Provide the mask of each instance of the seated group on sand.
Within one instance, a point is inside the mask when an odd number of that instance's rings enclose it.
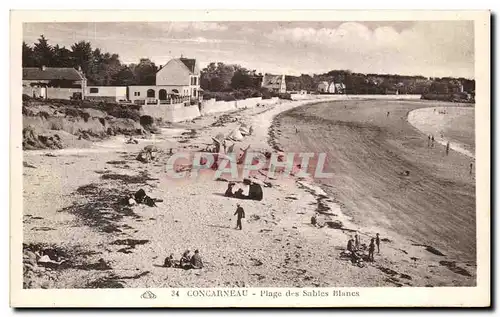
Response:
[[[236,184],[233,182],[229,182],[225,193],[225,197],[231,197],[241,199],[248,199],[261,201],[263,198],[263,191],[261,185],[251,181],[250,179],[244,179],[242,184],[249,186],[249,191],[248,196],[243,193],[243,189],[239,188],[236,192],[233,193],[233,188]]]
[[[164,267],[180,268],[188,270],[189,269],[199,269],[203,268],[203,262],[200,255],[198,250],[195,250],[194,254],[191,256],[189,250],[186,250],[182,255],[178,263],[174,259],[173,253],[166,257],[164,263]]]

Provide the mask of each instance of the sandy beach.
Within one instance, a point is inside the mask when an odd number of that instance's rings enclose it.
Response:
[[[71,265],[58,269],[37,268],[25,274],[25,288],[156,287],[246,287],[269,286],[277,287],[376,286],[475,286],[475,226],[462,226],[475,221],[474,183],[464,166],[468,166],[469,158],[455,151],[446,161],[440,148],[430,151],[425,148],[426,136],[410,125],[406,117],[409,110],[433,106],[431,102],[341,100],[320,104],[316,101],[283,101],[279,104],[206,116],[162,130],[154,139],[141,139],[138,144],[127,144],[120,138],[94,144],[90,148],[25,152],[24,185],[24,235],[25,253],[38,244],[49,246],[71,261]],[[165,168],[169,152],[196,152],[205,148],[218,133],[228,134],[242,123],[253,125],[255,133],[236,143],[236,147],[275,152],[276,146],[288,151],[327,152],[328,170],[336,175],[331,181],[292,178],[264,179],[271,184],[264,187],[263,201],[239,200],[222,196],[228,182],[214,180],[212,172],[204,173],[199,178],[175,180],[166,176]],[[365,243],[378,232],[382,237],[381,253],[375,255],[375,261],[362,268],[339,256],[349,238],[357,229]],[[162,267],[164,258],[172,253],[177,260],[186,249],[199,250],[205,264],[203,270],[186,270]],[[152,197],[163,200],[155,207],[122,205],[121,199],[141,188]],[[135,157],[145,145],[153,143],[165,153],[156,161],[142,164]],[[239,201],[246,213],[242,231],[235,230],[235,208]],[[342,222],[339,228],[312,226],[311,217],[318,211],[323,222]],[[411,170],[410,178],[403,178],[397,172]]]

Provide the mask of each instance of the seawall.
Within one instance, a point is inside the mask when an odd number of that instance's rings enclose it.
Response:
[[[171,122],[179,122],[193,119],[201,115],[198,106],[184,106],[184,104],[175,104],[173,105],[143,105],[141,108],[141,115],[148,115],[155,118],[160,118],[164,121]]]

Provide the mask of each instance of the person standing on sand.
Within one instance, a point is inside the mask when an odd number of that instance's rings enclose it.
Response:
[[[380,237],[378,232],[376,235],[376,242],[378,254],[380,254]]]
[[[435,140],[433,134],[431,137],[431,145],[432,149],[434,146],[434,142]]]
[[[428,147],[430,147],[431,143],[431,137],[432,136],[428,135]]]
[[[374,258],[375,244],[375,240],[376,239],[372,238],[369,246],[369,260],[372,262],[374,262]]]
[[[470,169],[469,174],[472,175],[473,169],[473,164],[471,161],[470,165]]]
[[[355,235],[355,249],[358,250],[360,249],[360,238],[357,232]]]
[[[450,142],[448,141],[446,145],[446,155],[450,154],[449,153],[450,147]]]
[[[351,235],[349,241],[348,239],[347,247],[347,251],[351,252],[352,254],[355,251],[354,240]]]
[[[390,113],[388,110],[387,115],[388,118],[390,114]]]
[[[237,208],[235,213],[233,214],[236,215],[237,215],[237,224],[235,229],[243,230],[242,229],[242,224],[241,219],[244,218],[245,218],[245,214],[244,210],[239,203],[238,205],[237,203]]]

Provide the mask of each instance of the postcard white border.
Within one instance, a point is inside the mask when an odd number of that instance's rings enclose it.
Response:
[[[269,10],[262,11],[248,10],[244,12],[230,10],[206,11],[202,10],[190,11],[171,10],[167,11],[99,11],[85,10],[81,11],[12,11],[10,21],[11,26],[10,39],[10,106],[11,131],[10,148],[10,200],[10,305],[14,307],[399,307],[403,306],[416,307],[420,306],[439,307],[477,307],[490,305],[490,117],[490,11],[471,11],[375,10],[365,11],[345,10],[339,11],[289,10],[285,11]],[[240,297],[203,297],[171,296],[171,289],[111,289],[107,290],[55,289],[22,289],[22,157],[22,117],[20,109],[21,102],[21,50],[23,22],[39,22],[168,21],[197,21],[338,21],[474,20],[475,26],[476,132],[477,261],[477,287],[395,288],[338,288],[343,291],[359,291],[360,297],[286,297],[272,298],[256,296]],[[291,288],[249,288],[249,293],[259,294],[261,290],[280,291],[284,293]],[[139,297],[147,290],[153,291],[157,298],[145,300]],[[177,289],[184,293],[188,289]]]

